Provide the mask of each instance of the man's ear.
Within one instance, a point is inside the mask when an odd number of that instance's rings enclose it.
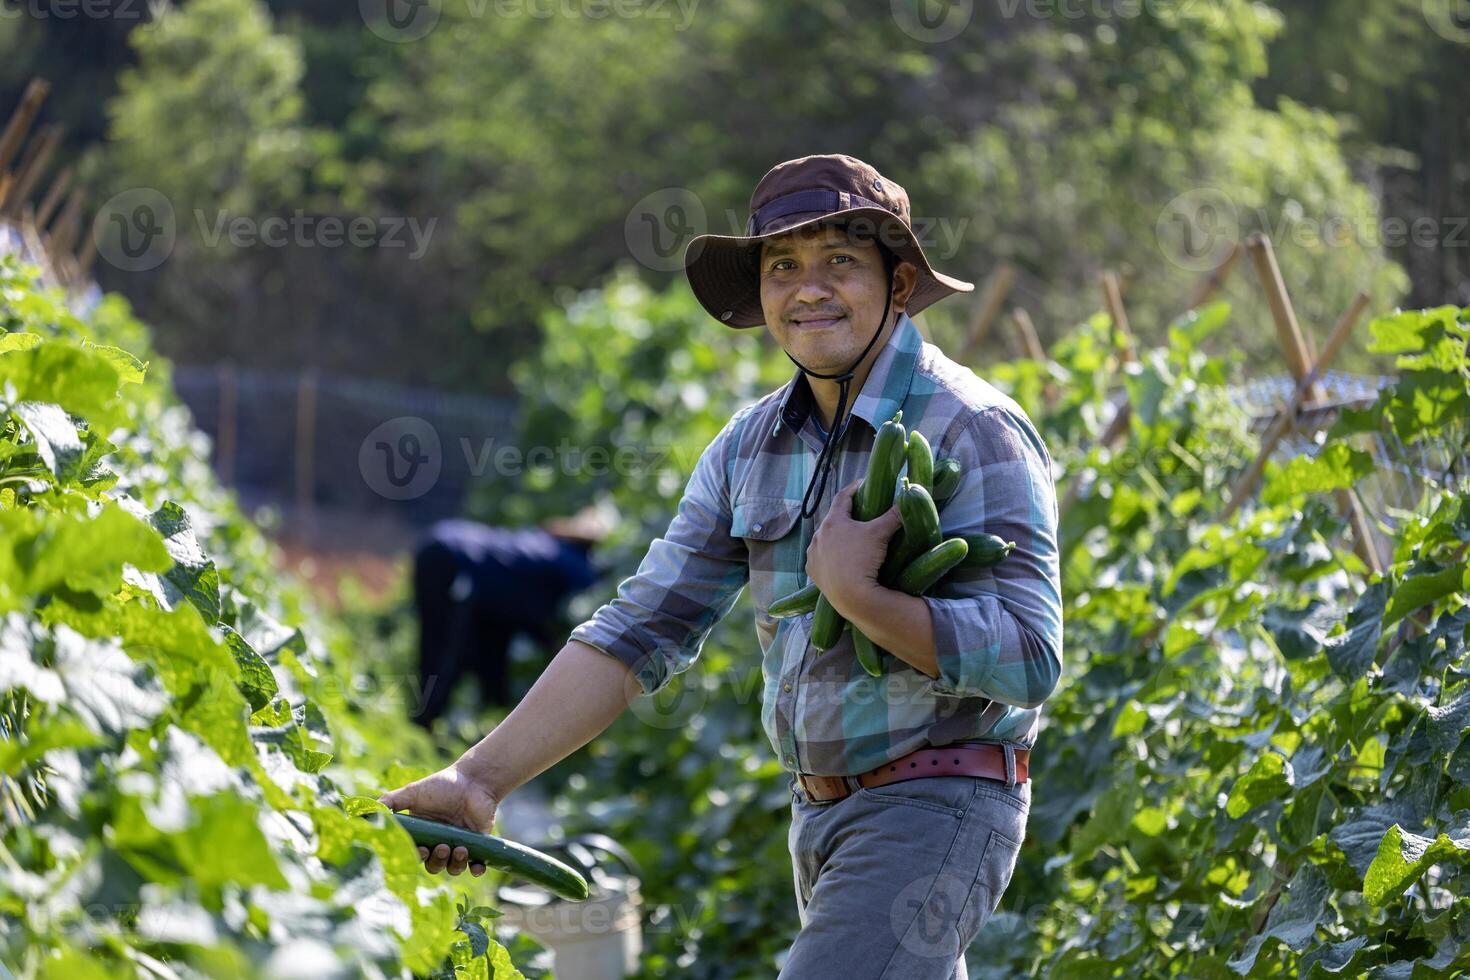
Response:
[[[895,309],[904,310],[907,302],[916,288],[918,273],[915,265],[907,261],[900,260],[894,272],[894,283],[893,302]]]

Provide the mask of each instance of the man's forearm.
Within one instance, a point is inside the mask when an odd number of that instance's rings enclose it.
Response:
[[[879,586],[875,586],[840,606],[834,600],[834,607],[872,641],[931,678],[940,677],[930,609],[923,598]]]
[[[621,662],[579,641],[568,641],[505,720],[462,756],[456,767],[484,785],[500,799],[578,749],[607,728],[642,690],[632,672]]]

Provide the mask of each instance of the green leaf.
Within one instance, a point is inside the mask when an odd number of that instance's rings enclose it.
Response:
[[[1424,350],[1434,338],[1443,332],[1447,323],[1452,323],[1455,317],[1455,307],[1444,306],[1434,309],[1406,311],[1376,318],[1369,325],[1369,331],[1373,338],[1367,349],[1374,353],[1410,353]]]
[[[1341,443],[1325,446],[1314,458],[1295,457],[1284,466],[1271,470],[1262,492],[1262,502],[1272,506],[1287,503],[1302,494],[1324,492],[1352,486],[1374,471],[1372,455]]]
[[[1254,808],[1288,794],[1295,783],[1291,766],[1285,757],[1274,751],[1266,751],[1256,759],[1249,770],[1236,782],[1227,799],[1226,814],[1233,819],[1238,819]]]
[[[69,342],[53,340],[21,350],[0,354],[0,391],[7,380],[15,386],[16,401],[38,401],[58,404],[68,412],[83,417],[100,429],[108,431],[125,417],[117,396],[120,379],[118,370],[108,358]]]
[[[1401,580],[1395,588],[1383,618],[1383,628],[1391,627],[1405,616],[1450,594],[1470,592],[1470,562],[1463,562],[1458,565],[1438,571],[1417,571]]]
[[[1269,939],[1279,940],[1295,951],[1303,951],[1314,939],[1318,928],[1327,924],[1327,901],[1331,890],[1326,875],[1315,864],[1307,864],[1297,870],[1281,891],[1279,899],[1271,909],[1262,933],[1249,939],[1240,955],[1229,962],[1230,969],[1243,975],[1251,973],[1262,946]]]
[[[84,455],[85,447],[77,428],[65,411],[57,404],[27,401],[16,404],[12,410],[31,433],[34,448],[44,464],[60,482],[67,482],[79,467]]]
[[[1384,834],[1378,852],[1364,877],[1363,895],[1371,904],[1381,906],[1399,895],[1432,864],[1448,861],[1463,867],[1470,864],[1470,837],[1452,839],[1444,832],[1431,839],[1410,833],[1395,823]]]
[[[16,351],[27,350],[41,343],[43,338],[37,334],[24,332],[0,333],[0,354]]]
[[[1382,633],[1382,617],[1385,606],[1386,582],[1380,579],[1366,589],[1347,617],[1344,632],[1327,637],[1324,645],[1330,665],[1336,674],[1350,682],[1362,677],[1373,663]]]
[[[253,713],[269,704],[278,691],[278,686],[270,665],[231,627],[221,624],[220,629],[240,671],[240,676],[237,682],[241,691],[245,696]]]

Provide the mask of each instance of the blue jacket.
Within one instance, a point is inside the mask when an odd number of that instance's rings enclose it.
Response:
[[[557,612],[562,600],[589,587],[610,570],[592,561],[586,544],[562,540],[539,528],[520,529],[497,527],[466,519],[449,519],[433,523],[418,547],[416,557],[431,549],[451,552],[461,573],[468,573],[469,594],[454,597],[467,600],[481,610],[508,623],[530,629],[540,627]]]

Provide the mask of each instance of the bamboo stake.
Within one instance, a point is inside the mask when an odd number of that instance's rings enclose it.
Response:
[[[1261,233],[1253,233],[1247,242],[1277,328],[1278,339],[1294,377],[1299,381],[1311,373],[1311,362],[1269,238]],[[1344,487],[1335,492],[1339,512],[1348,518],[1355,541],[1355,550],[1372,574],[1381,574],[1382,568],[1366,514],[1354,493]],[[1306,392],[1316,400],[1326,399],[1326,391],[1319,379],[1313,377]]]
[[[1006,262],[997,267],[987,280],[979,309],[956,359],[959,363],[968,365],[972,357],[980,349],[1015,282],[1017,273],[1014,267]]]
[[[1370,301],[1367,292],[1360,292],[1335,326],[1325,350],[1308,374],[1301,378],[1287,403],[1277,414],[1262,439],[1260,449],[1250,468],[1236,480],[1229,492],[1229,501],[1219,519],[1223,522],[1229,520],[1254,491],[1260,480],[1266,464],[1281,440],[1294,426],[1299,410],[1305,407],[1306,395],[1317,383],[1322,374],[1326,372]]]
[[[1034,324],[1026,310],[1020,307],[1015,307],[1011,312],[1011,316],[1026,356],[1037,361],[1045,361],[1047,357],[1046,353],[1039,340]]]
[[[37,137],[29,146],[0,206],[0,214],[12,218],[18,215],[21,206],[28,197],[44,171],[60,141],[62,130],[61,124],[51,124],[43,129]]]
[[[1122,299],[1122,292],[1119,277],[1113,271],[1105,271],[1102,275],[1102,285],[1106,307],[1115,327],[1120,334],[1122,346],[1121,355],[1124,363],[1136,363],[1137,359],[1131,326]]]
[[[295,442],[295,487],[297,528],[308,536],[314,531],[314,504],[317,395],[317,371],[309,366],[300,375],[298,385]]]
[[[46,249],[55,255],[69,254],[76,243],[81,219],[81,211],[87,195],[84,188],[76,187],[71,192],[64,207],[52,227],[51,234],[44,238]]]
[[[88,276],[97,255],[98,250],[97,239],[95,233],[88,233],[83,236],[83,244],[76,257],[77,273],[79,280]]]
[[[1199,283],[1189,301],[1186,313],[1198,309],[1211,299],[1222,288],[1241,252],[1240,242],[1235,242],[1221,263],[1203,280]]]
[[[35,223],[38,228],[44,228],[60,205],[65,194],[69,188],[74,175],[74,168],[69,164],[59,173],[50,186],[35,214]]]
[[[219,417],[217,429],[216,462],[221,482],[227,486],[233,485],[236,459],[238,387],[236,370],[233,364],[224,363],[219,366]]]
[[[8,169],[50,89],[49,83],[39,78],[34,78],[29,82],[19,105],[10,118],[4,131],[0,136],[0,172]]]

